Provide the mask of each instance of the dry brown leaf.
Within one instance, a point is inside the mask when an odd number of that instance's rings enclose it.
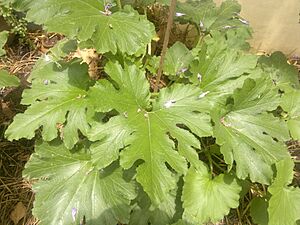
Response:
[[[0,101],[0,109],[4,115],[6,117],[10,119],[13,118],[14,114],[12,110],[10,108],[8,103],[6,102]]]
[[[97,65],[99,57],[95,49],[80,49],[78,47],[75,53],[74,51],[73,58],[81,58],[82,60],[82,64],[83,62],[87,64],[88,64],[89,68],[88,72],[90,77],[93,79],[97,79]]]
[[[26,215],[26,208],[22,202],[18,202],[15,207],[13,211],[12,211],[10,215],[10,219],[14,222],[15,225],[17,225],[20,220]]]

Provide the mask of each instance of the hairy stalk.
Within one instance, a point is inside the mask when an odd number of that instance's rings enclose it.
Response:
[[[169,41],[170,34],[171,28],[173,24],[173,20],[175,12],[176,2],[176,0],[171,0],[171,4],[169,8],[169,14],[167,23],[167,27],[165,33],[163,45],[159,66],[157,74],[156,84],[154,88],[154,93],[156,93],[158,91],[159,85],[161,79],[163,67],[165,57]]]

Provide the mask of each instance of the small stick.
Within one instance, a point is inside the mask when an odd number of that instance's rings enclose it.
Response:
[[[168,45],[169,41],[170,34],[171,28],[173,24],[173,20],[175,12],[176,4],[176,0],[171,0],[171,4],[169,8],[169,14],[167,23],[167,27],[165,33],[165,34],[162,51],[157,74],[156,84],[154,88],[154,93],[157,93],[162,74],[163,66],[164,61],[167,50]]]

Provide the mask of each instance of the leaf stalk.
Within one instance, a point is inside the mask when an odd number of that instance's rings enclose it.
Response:
[[[175,11],[176,5],[176,0],[171,0],[171,4],[169,8],[169,14],[167,23],[167,27],[165,33],[163,45],[161,56],[158,69],[156,83],[154,87],[154,93],[156,93],[157,92],[159,88],[159,84],[161,79],[163,68],[164,61],[168,46],[171,29],[172,28]]]

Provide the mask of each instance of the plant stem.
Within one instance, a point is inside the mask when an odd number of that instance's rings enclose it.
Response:
[[[117,3],[119,10],[122,10],[122,7],[121,0],[117,0]]]
[[[213,171],[213,162],[212,158],[210,154],[210,152],[206,151],[205,152],[206,156],[208,159],[209,163],[210,171],[212,175],[214,174]]]
[[[161,79],[163,67],[165,57],[169,41],[170,34],[172,25],[173,25],[173,20],[175,12],[176,4],[176,0],[171,0],[171,4],[169,8],[169,14],[167,23],[167,27],[165,33],[164,39],[163,46],[160,59],[159,66],[157,74],[156,84],[154,88],[154,93],[156,93],[157,92],[159,88],[159,84]]]

